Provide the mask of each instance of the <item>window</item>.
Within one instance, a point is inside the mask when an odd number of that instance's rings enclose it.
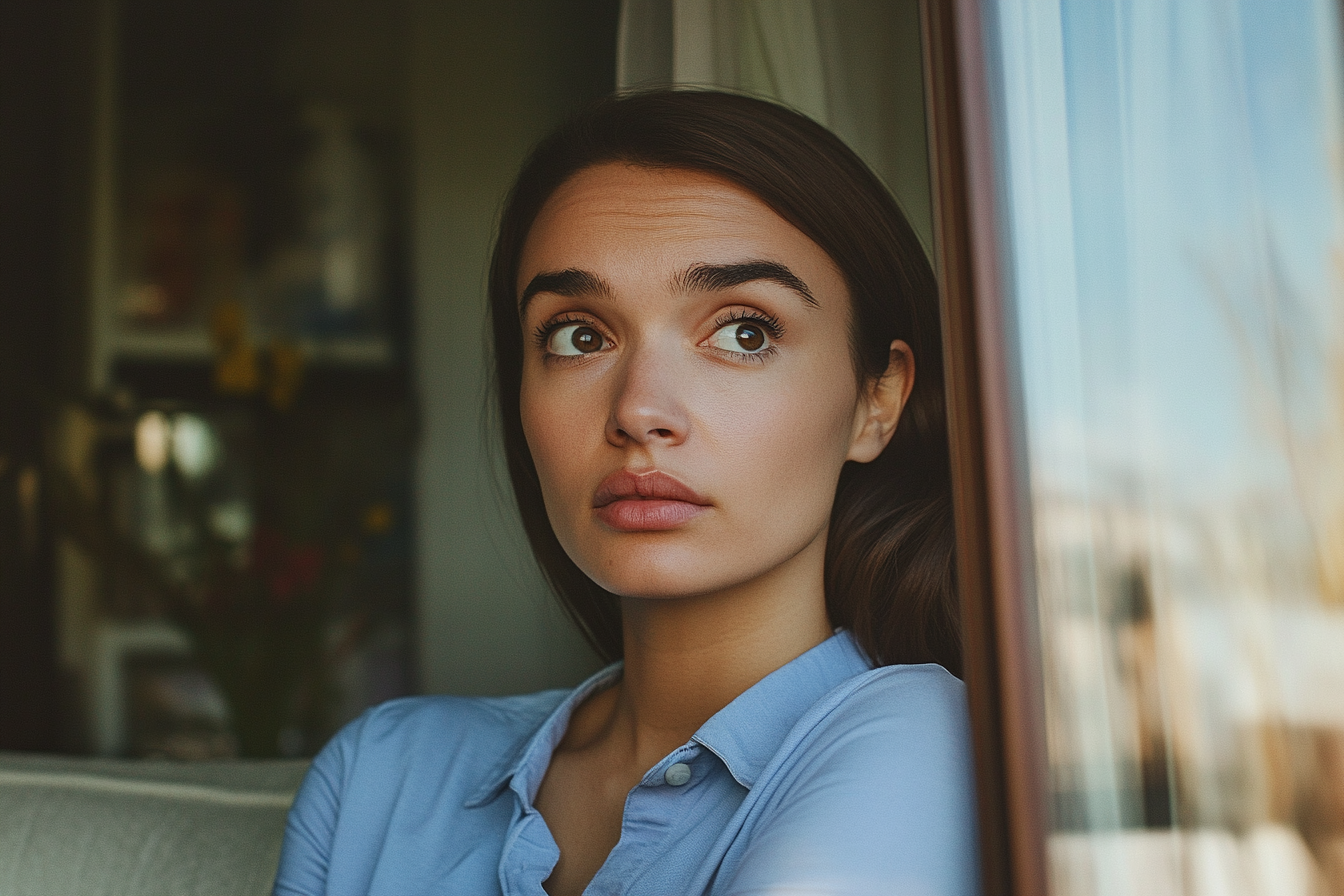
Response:
[[[1344,893],[1344,590],[1344,378],[1344,285],[1339,264],[1344,202],[1337,155],[1341,137],[1340,25],[1334,4],[1201,1],[1180,4],[928,3],[939,105],[943,257],[953,338],[973,365],[959,381],[965,547],[970,633],[995,652],[977,684],[989,690],[978,721],[987,746],[990,891],[1088,893]]]

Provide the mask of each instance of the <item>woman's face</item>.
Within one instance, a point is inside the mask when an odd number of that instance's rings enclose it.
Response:
[[[810,557],[818,577],[837,478],[846,459],[871,460],[886,445],[890,429],[874,433],[872,403],[856,381],[849,345],[850,302],[844,280],[826,253],[752,194],[709,174],[609,163],[583,170],[559,188],[539,213],[523,249],[518,286],[524,335],[521,417],[552,527],[565,551],[588,576],[613,593],[631,597],[676,597],[712,593],[775,577]]]

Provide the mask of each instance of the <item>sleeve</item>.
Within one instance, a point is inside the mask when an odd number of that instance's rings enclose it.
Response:
[[[364,721],[362,717],[344,728],[327,744],[314,760],[300,786],[289,812],[273,892],[274,896],[318,896],[326,892],[327,873],[340,807],[340,800],[347,762]]]
[[[890,673],[868,683],[817,726],[793,770],[772,797],[750,839],[726,891],[733,896],[758,896],[787,893],[791,896],[886,896],[974,896],[979,893],[978,840],[969,724],[963,684],[939,667],[892,667]]]

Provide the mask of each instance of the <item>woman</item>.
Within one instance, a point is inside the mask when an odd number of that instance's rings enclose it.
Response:
[[[504,699],[412,698],[378,706],[343,730],[315,761],[290,815],[276,893],[649,893],[973,893],[977,885],[969,742],[959,664],[938,327],[933,277],[913,231],[881,184],[835,136],[801,116],[760,100],[712,92],[662,91],[607,100],[572,121],[533,152],[504,210],[490,276],[498,393],[511,479],[534,552],[566,607],[598,652],[616,662],[573,691]]]

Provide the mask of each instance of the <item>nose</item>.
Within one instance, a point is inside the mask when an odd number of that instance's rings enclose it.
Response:
[[[618,447],[659,444],[671,446],[682,443],[688,434],[688,416],[680,384],[685,381],[679,376],[673,359],[651,347],[633,350],[624,360],[616,384],[606,428],[607,441]]]

